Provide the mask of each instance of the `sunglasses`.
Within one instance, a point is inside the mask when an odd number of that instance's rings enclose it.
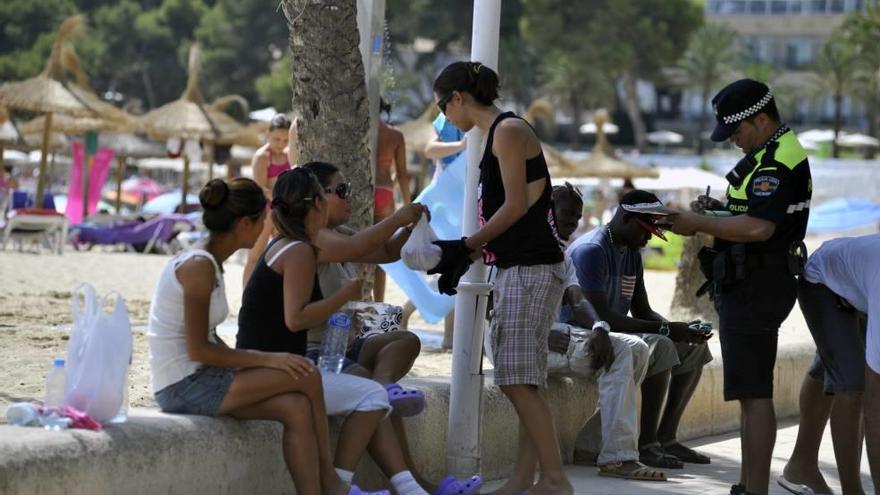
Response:
[[[446,112],[446,108],[448,101],[452,98],[453,94],[454,93],[450,93],[442,98],[437,102],[437,106],[441,112],[441,113],[445,114]]]
[[[351,195],[352,191],[352,187],[350,182],[345,182],[337,185],[334,189],[328,188],[324,189],[324,193],[333,193],[341,199],[347,199]]]

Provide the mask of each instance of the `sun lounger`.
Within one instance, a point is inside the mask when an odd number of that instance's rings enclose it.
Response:
[[[2,233],[2,246],[4,250],[10,240],[17,243],[20,251],[23,250],[23,245],[25,241],[47,244],[55,252],[62,255],[64,242],[67,237],[68,225],[67,217],[53,209],[20,208],[12,210],[8,216]]]
[[[127,250],[149,252],[154,248],[166,254],[173,254],[177,249],[171,244],[179,232],[194,230],[195,226],[185,215],[172,214],[170,215],[160,215],[146,221],[133,221],[108,227],[81,225],[76,227],[73,237],[73,241],[77,246],[108,245],[123,245]]]

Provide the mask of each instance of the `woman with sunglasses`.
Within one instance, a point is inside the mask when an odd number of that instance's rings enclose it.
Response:
[[[295,124],[284,114],[276,114],[270,122],[267,135],[267,142],[255,152],[251,163],[254,180],[263,190],[267,198],[271,201],[273,187],[278,176],[289,169],[296,160],[297,153],[296,146],[297,133]],[[243,272],[243,285],[247,284],[248,279],[274,231],[272,222],[265,222],[264,230],[254,246],[249,252]]]
[[[447,66],[435,80],[433,88],[438,106],[448,120],[465,133],[477,126],[485,136],[485,147],[481,161],[478,191],[478,211],[481,227],[469,237],[460,240],[439,242],[444,251],[441,264],[434,270],[442,274],[438,284],[443,292],[452,292],[475,254],[481,252],[485,263],[494,267],[493,309],[490,323],[491,345],[494,358],[494,381],[513,404],[519,417],[519,445],[514,474],[496,494],[572,494],[573,489],[563,469],[557,436],[550,410],[539,389],[546,386],[549,332],[563,293],[564,265],[553,216],[550,177],[540,143],[532,128],[520,117],[511,112],[502,112],[494,103],[498,96],[499,80],[495,72],[479,63],[461,61]],[[535,464],[540,466],[540,479],[534,484]]]
[[[318,248],[318,271],[321,290],[331,293],[355,273],[351,263],[385,263],[399,260],[401,248],[410,235],[410,225],[417,222],[426,209],[418,203],[406,204],[389,217],[370,227],[358,232],[344,226],[351,217],[350,184],[337,167],[328,163],[314,162],[303,166],[315,174],[328,196],[329,217],[327,226],[318,233],[316,244]],[[370,378],[385,386],[392,406],[391,422],[408,468],[420,485],[430,492],[444,495],[477,493],[481,484],[479,476],[456,481],[452,476],[445,477],[438,486],[426,480],[418,471],[410,453],[402,418],[419,414],[426,405],[424,395],[421,391],[405,389],[396,383],[409,372],[420,351],[419,337],[409,331],[394,331],[355,340],[347,356],[344,372]],[[310,356],[317,357],[324,325],[309,331]]]

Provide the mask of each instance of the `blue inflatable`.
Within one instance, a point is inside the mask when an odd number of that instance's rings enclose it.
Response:
[[[870,226],[880,224],[880,205],[864,199],[853,197],[839,197],[827,201],[811,209],[808,222],[808,232],[815,233],[830,232]]]
[[[456,239],[461,237],[461,222],[463,209],[466,168],[466,153],[461,153],[438,177],[427,186],[415,200],[427,206],[431,212],[431,225],[440,239]],[[408,296],[425,320],[435,324],[454,308],[454,298],[441,294],[428,284],[423,274],[413,271],[406,267],[401,260],[393,263],[381,265],[383,269],[404,292]]]

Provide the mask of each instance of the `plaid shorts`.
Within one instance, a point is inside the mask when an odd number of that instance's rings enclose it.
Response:
[[[563,294],[564,267],[562,263],[527,266],[518,266],[496,269],[493,293],[493,309],[490,323],[491,341],[494,365],[494,383],[499,386],[523,384],[546,387],[548,348],[548,336]]]

